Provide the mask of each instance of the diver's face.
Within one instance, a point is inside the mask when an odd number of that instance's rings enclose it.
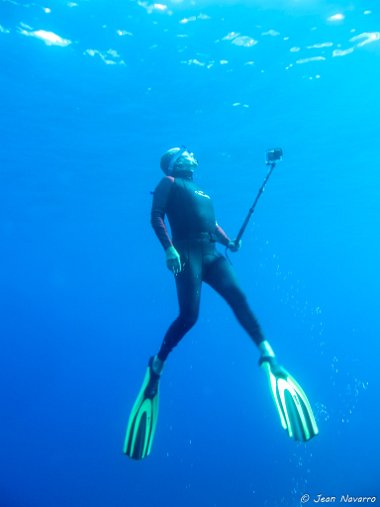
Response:
[[[182,170],[194,171],[197,166],[198,166],[198,162],[193,153],[186,150],[187,151],[184,151],[177,163],[176,168],[178,170]]]

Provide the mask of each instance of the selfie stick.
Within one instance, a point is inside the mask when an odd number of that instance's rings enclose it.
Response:
[[[247,215],[239,231],[237,236],[234,241],[235,243],[239,242],[245,231],[251,217],[255,210],[258,201],[264,191],[266,185],[273,171],[276,166],[276,162],[282,160],[282,150],[278,149],[273,150],[268,150],[267,155],[267,159],[266,163],[270,168],[265,178]]]

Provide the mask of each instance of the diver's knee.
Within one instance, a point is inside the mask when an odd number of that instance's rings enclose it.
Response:
[[[180,315],[179,319],[180,319],[181,326],[183,329],[187,331],[191,329],[196,323],[198,319],[198,312],[192,312],[194,313],[184,315]]]
[[[246,295],[239,287],[233,287],[230,288],[228,292],[229,296],[229,299],[231,303],[239,306],[246,306],[248,303]]]

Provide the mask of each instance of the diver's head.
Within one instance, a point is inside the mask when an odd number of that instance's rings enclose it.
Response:
[[[168,150],[161,158],[160,164],[161,168],[166,175],[170,176],[174,176],[179,173],[193,173],[195,169],[198,165],[198,163],[193,153],[188,150],[184,147],[176,147]]]

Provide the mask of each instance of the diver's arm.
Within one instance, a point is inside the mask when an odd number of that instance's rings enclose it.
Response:
[[[229,238],[223,229],[216,222],[215,234],[218,242],[225,246],[230,250],[233,252],[237,252],[240,249],[241,245],[241,240],[237,243]]]
[[[151,214],[151,224],[160,242],[165,250],[167,268],[176,275],[181,271],[181,264],[180,257],[171,240],[164,220],[167,206],[168,197],[174,181],[173,177],[164,177],[161,181],[154,192]]]
[[[215,228],[215,235],[218,243],[220,243],[225,246],[229,246],[228,245],[231,240],[230,239],[225,232],[219,225],[216,221]]]
[[[169,195],[174,179],[170,177],[165,177],[160,181],[153,194],[153,200],[151,212],[151,224],[157,237],[165,250],[165,251],[173,245],[171,240],[164,220],[166,212],[167,203]]]

